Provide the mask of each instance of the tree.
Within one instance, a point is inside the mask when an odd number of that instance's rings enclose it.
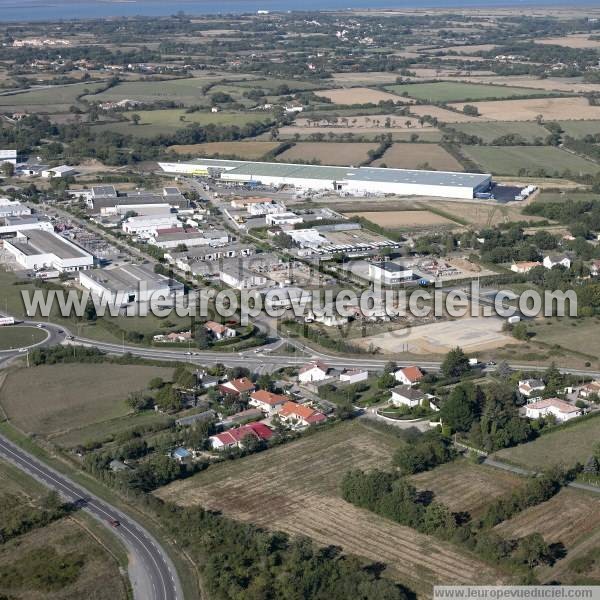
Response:
[[[480,409],[479,403],[481,394],[479,389],[469,383],[464,383],[456,386],[443,404],[440,410],[440,415],[442,422],[450,427],[453,431],[464,432],[469,431],[474,421],[477,417]]]
[[[15,169],[14,165],[10,162],[6,161],[7,162],[3,162],[0,166],[0,170],[5,177],[11,177],[15,174]]]
[[[463,107],[463,112],[465,115],[474,116],[479,116],[479,112],[477,107],[473,105],[467,104],[466,103]]]
[[[519,540],[517,548],[514,554],[515,559],[523,563],[527,564],[530,569],[540,564],[552,562],[552,554],[548,545],[544,540],[541,534],[536,532],[524,537]]]
[[[157,390],[163,387],[164,383],[164,382],[163,378],[159,377],[155,377],[150,380],[150,381],[148,385],[150,389],[155,390]]]
[[[136,113],[133,113],[131,116],[131,120],[133,123],[133,124],[137,126],[140,123],[141,119],[140,115]]]
[[[468,358],[460,347],[457,347],[448,352],[441,366],[442,373],[445,377],[452,378],[457,378],[468,372],[470,369]]]

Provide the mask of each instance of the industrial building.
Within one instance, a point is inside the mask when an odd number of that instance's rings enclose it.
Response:
[[[158,163],[165,172],[192,175],[208,175],[229,182],[244,184],[250,183],[277,186],[291,186],[299,190],[330,191],[351,195],[386,194],[445,197],[474,199],[475,194],[487,191],[492,184],[492,176],[488,174],[362,167],[357,168],[243,161],[208,159],[197,159],[196,161],[185,163]]]
[[[5,149],[7,150],[2,149],[0,152],[0,164],[7,162],[12,164],[16,166],[17,162],[17,149]]]
[[[128,265],[109,269],[96,269],[79,273],[79,280],[82,287],[88,290],[95,296],[118,306],[125,306],[136,303],[143,303],[162,298],[168,303],[175,293],[183,290],[183,284],[160,274],[154,273],[135,265]]]
[[[413,280],[413,271],[390,261],[386,261],[382,262],[375,262],[369,263],[369,279],[375,282],[379,282],[385,285],[394,285],[408,281]]]
[[[18,264],[24,268],[37,271],[44,270],[52,270],[60,273],[78,271],[92,268],[94,261],[93,256],[68,240],[53,232],[37,229],[32,229],[24,231],[17,231],[14,238],[4,239],[4,249],[9,253],[14,256]]]
[[[9,217],[31,215],[32,212],[30,208],[23,204],[17,201],[12,201],[7,198],[0,198],[0,218]]]

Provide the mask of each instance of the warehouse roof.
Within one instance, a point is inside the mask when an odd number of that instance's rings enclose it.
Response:
[[[28,256],[33,256],[39,254],[52,254],[59,258],[64,259],[82,258],[90,256],[88,253],[69,242],[58,235],[44,230],[31,229],[24,232],[16,238],[9,240],[4,240]]]
[[[141,282],[145,282],[148,291],[163,289],[170,286],[172,280],[160,274],[154,273],[135,265],[127,265],[110,269],[95,269],[86,271],[84,275],[88,277],[103,287],[113,292],[120,292],[132,289],[136,289]]]
[[[490,178],[490,174],[382,168],[364,167],[360,168],[328,166],[242,161],[236,161],[205,159],[199,159],[193,163],[207,167],[222,168],[227,170],[227,177],[234,175],[258,177],[263,176],[334,180],[350,180],[443,186],[473,187],[483,184]]]

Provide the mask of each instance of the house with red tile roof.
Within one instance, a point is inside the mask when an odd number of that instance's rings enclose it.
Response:
[[[409,366],[398,370],[394,373],[395,379],[401,383],[401,384],[411,386],[416,384],[422,379],[424,375],[420,369],[416,366]]]
[[[226,395],[230,395],[239,396],[239,395],[253,392],[256,388],[254,384],[250,379],[246,377],[230,380],[224,383],[219,385],[219,388],[222,393]]]
[[[278,412],[283,405],[289,400],[287,396],[272,393],[266,390],[256,390],[250,396],[249,405],[260,409],[266,414],[270,416]]]
[[[298,378],[301,383],[308,383],[316,381],[320,381],[327,379],[330,368],[321,361],[314,361],[303,366],[299,372]]]
[[[582,415],[581,409],[565,401],[558,398],[548,398],[530,403],[526,405],[526,416],[533,419],[544,417],[550,414],[554,415],[558,422],[563,422]]]
[[[320,423],[325,421],[326,417],[322,413],[307,406],[298,404],[290,401],[285,403],[279,411],[278,415],[281,421],[289,425],[293,428],[301,428]]]
[[[226,326],[220,323],[213,321],[207,321],[204,325],[205,329],[217,340],[235,337],[236,333],[235,329]]]
[[[263,423],[257,423],[255,422],[211,436],[209,439],[212,449],[217,450],[222,450],[236,447],[243,448],[246,438],[251,437],[260,441],[267,441],[273,436],[273,431]]]

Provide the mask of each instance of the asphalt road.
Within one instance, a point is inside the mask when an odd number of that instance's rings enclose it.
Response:
[[[175,568],[165,552],[149,532],[131,518],[100,499],[52,468],[47,466],[5,438],[0,435],[0,454],[10,462],[48,487],[57,491],[69,502],[79,502],[82,509],[94,516],[124,542],[134,562],[134,570],[140,573],[140,577],[134,577],[132,583],[135,598],[142,600],[174,600],[183,599],[181,587]],[[108,522],[114,518],[121,524],[115,528]]]

